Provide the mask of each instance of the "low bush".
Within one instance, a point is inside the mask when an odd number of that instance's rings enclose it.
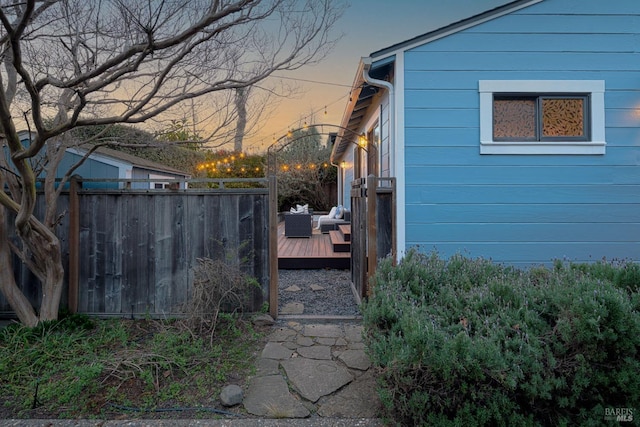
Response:
[[[197,258],[193,273],[192,291],[190,297],[178,310],[184,315],[180,323],[195,335],[209,334],[212,343],[220,319],[228,319],[232,315],[240,314],[246,310],[250,311],[256,295],[262,291],[256,279],[243,272],[241,266],[242,260],[235,260],[231,257],[226,256],[221,259]],[[245,245],[241,245],[238,249],[238,254],[242,249]]]
[[[640,407],[640,298],[638,292],[640,276],[638,266],[632,263],[577,265],[558,262],[551,268],[539,267],[523,270],[498,265],[484,259],[469,259],[459,255],[443,260],[437,255],[411,250],[397,267],[388,260],[382,262],[376,274],[373,294],[363,306],[366,343],[373,362],[380,370],[379,389],[387,420],[392,425],[602,425],[616,409],[633,410]]]

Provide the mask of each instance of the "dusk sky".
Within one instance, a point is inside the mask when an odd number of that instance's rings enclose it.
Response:
[[[301,95],[294,99],[280,100],[276,114],[272,114],[263,127],[260,133],[245,140],[244,148],[253,151],[263,151],[275,139],[283,135],[290,129],[300,127],[314,113],[316,123],[340,124],[360,58],[381,49],[509,2],[509,0],[349,0],[349,6],[337,24],[336,32],[344,34],[333,51],[320,63],[314,66],[306,67],[294,73],[280,74],[285,77],[308,80],[322,83],[288,80],[290,82],[296,82]]]

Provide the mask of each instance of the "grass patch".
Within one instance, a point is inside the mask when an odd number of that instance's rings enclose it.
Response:
[[[120,413],[122,408],[136,409],[128,417],[142,412],[148,419],[150,412],[160,408],[219,408],[218,397],[220,389],[230,383],[241,384],[253,368],[255,357],[261,345],[262,334],[248,323],[228,314],[220,319],[215,337],[194,335],[193,330],[186,330],[178,321],[133,320],[119,319],[97,320],[81,315],[73,315],[54,322],[47,322],[30,329],[16,323],[0,330],[0,404],[0,418],[112,418]],[[151,416],[167,418],[172,416],[172,412],[161,412]],[[176,411],[174,417],[185,417],[184,411]]]

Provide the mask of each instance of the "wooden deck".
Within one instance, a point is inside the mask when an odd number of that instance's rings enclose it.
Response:
[[[283,269],[318,269],[323,268],[346,269],[350,269],[350,252],[334,252],[329,234],[321,234],[319,230],[313,230],[313,235],[309,238],[297,238],[285,237],[284,232],[284,222],[280,222],[278,226],[278,268]]]

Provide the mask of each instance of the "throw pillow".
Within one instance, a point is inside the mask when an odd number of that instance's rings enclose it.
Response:
[[[328,215],[330,219],[334,219],[336,215],[337,211],[337,207],[333,206],[335,207],[332,207]]]
[[[337,210],[335,218],[338,219],[342,219],[344,213],[344,209],[342,205],[339,205],[337,208]]]

